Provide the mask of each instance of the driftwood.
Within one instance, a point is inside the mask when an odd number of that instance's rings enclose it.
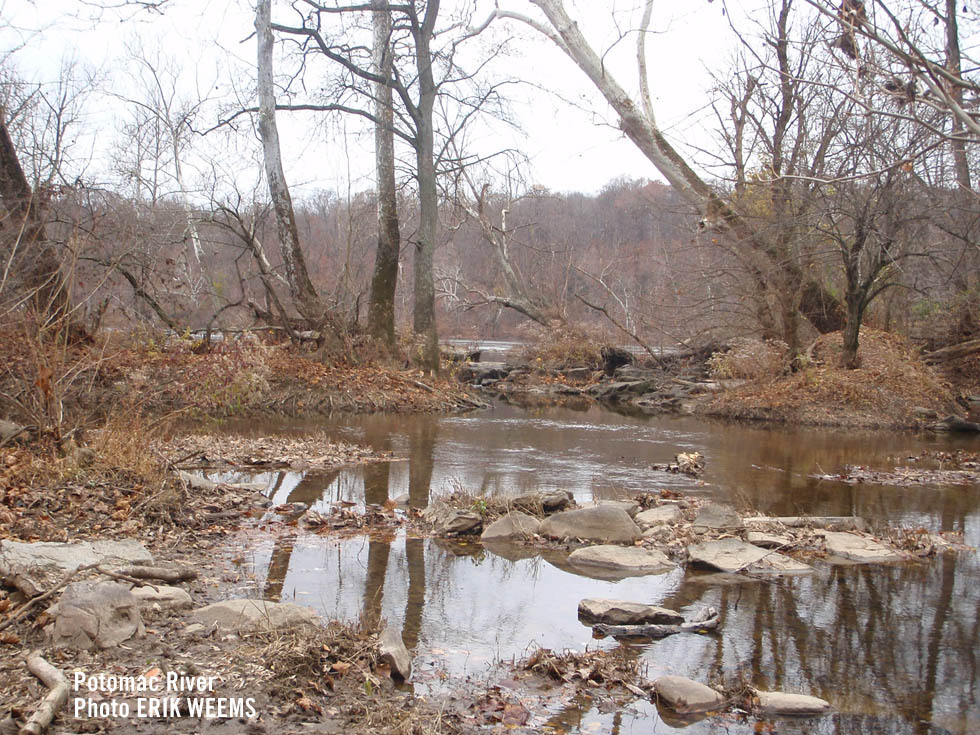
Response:
[[[69,681],[60,670],[50,664],[41,656],[39,651],[35,651],[27,657],[27,669],[44,683],[50,691],[40,704],[34,713],[20,730],[20,735],[39,735],[45,731],[58,713],[68,701],[69,695]]]
[[[616,637],[638,637],[661,638],[674,634],[687,632],[698,633],[705,632],[717,629],[720,620],[718,611],[712,607],[707,607],[690,620],[680,624],[667,625],[651,624],[627,625],[617,625],[597,624],[593,625],[593,631],[602,635],[608,635]]]
[[[151,580],[174,583],[196,579],[198,575],[195,570],[185,567],[159,567],[134,565],[115,569],[115,573],[139,580]]]
[[[946,347],[927,353],[922,357],[927,364],[935,364],[964,357],[980,351],[980,339],[975,339]]]

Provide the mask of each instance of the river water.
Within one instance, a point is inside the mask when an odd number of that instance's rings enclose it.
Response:
[[[259,580],[259,596],[310,605],[329,618],[374,621],[383,618],[397,626],[416,655],[416,690],[436,692],[443,683],[488,675],[494,662],[518,657],[537,645],[560,650],[624,646],[645,665],[649,678],[672,672],[708,682],[746,681],[760,688],[810,693],[830,700],[837,713],[815,721],[778,721],[775,733],[877,734],[980,733],[980,565],[974,552],[894,566],[833,565],[817,561],[814,575],[723,585],[707,574],[682,570],[613,582],[581,577],[556,554],[539,555],[528,549],[486,550],[476,541],[461,544],[396,534],[341,540],[304,533],[254,540],[238,551]],[[523,409],[501,404],[491,410],[462,416],[368,416],[307,423],[231,425],[231,429],[250,432],[326,430],[330,436],[392,452],[398,460],[323,473],[271,473],[260,476],[274,502],[303,501],[325,512],[331,502],[376,503],[407,493],[416,508],[457,488],[488,494],[514,494],[540,489],[570,489],[579,501],[627,496],[638,491],[669,487],[777,515],[859,515],[871,521],[962,532],[970,546],[980,546],[980,495],[976,487],[850,485],[813,479],[812,474],[837,472],[849,463],[890,470],[926,449],[978,449],[971,440],[898,433],[839,431],[729,424],[686,417],[623,416],[598,407]],[[608,597],[654,603],[689,613],[711,604],[722,612],[718,635],[679,635],[642,645],[593,640],[575,612],[583,597]],[[752,733],[756,724],[725,717],[681,724],[647,703],[612,709],[576,699],[555,707],[540,729],[572,733]],[[704,452],[708,466],[700,481],[648,469],[690,449]]]

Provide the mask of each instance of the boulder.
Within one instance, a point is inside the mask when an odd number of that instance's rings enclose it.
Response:
[[[206,606],[193,611],[190,615],[191,620],[202,624],[209,628],[216,627],[224,633],[240,633],[258,630],[271,630],[292,628],[308,625],[314,626],[320,624],[320,619],[316,612],[310,608],[290,603],[277,603],[253,599],[232,599]]]
[[[605,506],[595,506],[560,512],[550,516],[542,522],[538,533],[549,537],[561,539],[572,539],[579,538],[587,540],[617,543],[631,543],[641,538],[641,531],[625,511],[620,508]]]
[[[660,677],[653,682],[653,690],[658,698],[679,714],[698,713],[718,709],[723,706],[725,699],[721,694],[705,685],[682,676],[669,675]]]
[[[759,714],[794,716],[816,716],[828,713],[831,708],[830,703],[820,698],[808,695],[780,692],[767,692],[753,689],[752,694],[755,700],[755,709]]]
[[[938,432],[969,433],[980,433],[980,424],[966,420],[960,417],[953,415],[948,415],[945,419],[927,426],[928,429]]]
[[[423,512],[423,519],[431,524],[435,533],[442,536],[455,536],[477,532],[482,528],[483,518],[474,511],[457,509],[443,503],[435,503],[429,505]]]
[[[707,529],[730,529],[743,527],[742,519],[731,506],[713,502],[707,502],[702,507],[693,524],[695,531]]]
[[[487,541],[530,538],[537,533],[541,523],[537,518],[518,511],[512,511],[486,527],[481,536],[481,541]]]
[[[623,509],[631,518],[634,518],[640,507],[639,503],[633,500],[598,500],[593,504],[596,506],[604,506]]]
[[[829,555],[860,563],[875,563],[894,562],[906,560],[906,556],[899,551],[867,537],[847,532],[822,531],[826,550]]]
[[[412,658],[403,641],[401,634],[395,629],[389,626],[379,635],[378,651],[381,661],[389,665],[392,673],[403,680],[407,680],[411,677],[412,665]]]
[[[621,348],[609,345],[605,345],[600,348],[600,354],[603,361],[603,369],[606,375],[610,376],[614,375],[617,369],[627,365],[632,365],[635,361],[634,356],[626,350]]]
[[[574,566],[599,567],[613,571],[619,574],[634,575],[642,575],[667,572],[675,566],[662,552],[643,548],[606,545],[584,547],[573,551],[569,556],[569,562]]]
[[[164,585],[145,585],[131,589],[131,593],[142,607],[158,604],[162,607],[172,609],[190,609],[193,605],[190,595],[182,588]]]
[[[587,598],[580,601],[578,608],[578,617],[584,621],[617,625],[660,624],[670,625],[684,623],[683,615],[673,610],[648,604],[610,599],[594,598]]]
[[[467,363],[460,366],[456,375],[458,381],[466,383],[483,383],[489,380],[498,380],[506,378],[512,371],[513,367],[502,362],[480,362],[478,363]]]
[[[512,507],[534,513],[551,513],[568,507],[572,501],[572,493],[562,490],[553,490],[549,491],[542,491],[521,495],[513,498],[510,502]]]
[[[74,582],[67,586],[58,602],[46,611],[54,620],[45,630],[53,646],[82,649],[114,647],[134,637],[142,637],[145,633],[138,602],[124,583],[101,581]]]
[[[679,522],[682,518],[681,512],[677,505],[669,504],[651,508],[639,513],[634,517],[634,521],[642,528],[645,529],[664,524],[671,524]]]
[[[812,568],[787,556],[763,549],[735,538],[719,539],[689,546],[687,550],[692,563],[707,566],[723,572],[733,573],[738,571],[747,570],[754,572],[787,573],[812,572]]]
[[[50,542],[24,543],[6,540],[0,542],[0,569],[46,567],[61,571],[73,571],[79,567],[110,562],[118,562],[134,564],[153,563],[153,557],[143,545],[134,540],[118,540],[104,540],[89,542],[67,543]]]

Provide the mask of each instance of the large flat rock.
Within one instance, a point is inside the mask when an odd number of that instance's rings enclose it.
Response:
[[[486,527],[481,536],[481,540],[488,541],[516,540],[529,538],[538,533],[541,522],[536,518],[520,511],[512,511]]]
[[[705,685],[685,677],[669,675],[660,677],[653,683],[653,689],[658,699],[662,701],[679,714],[699,713],[719,709],[726,699],[718,692]]]
[[[290,603],[276,603],[262,600],[248,599],[233,599],[212,604],[193,611],[190,615],[190,619],[207,627],[217,626],[222,632],[237,633],[259,630],[285,629],[307,625],[318,625],[322,622],[316,612],[310,608]]]
[[[796,528],[806,527],[817,528],[837,528],[845,530],[862,531],[867,530],[867,524],[862,518],[853,516],[801,516],[781,517],[756,516],[743,519],[746,524],[759,525],[775,525]]]
[[[867,537],[847,532],[823,531],[826,550],[830,555],[861,563],[879,563],[903,561],[907,557],[899,551]]]
[[[792,716],[818,716],[828,713],[831,709],[830,703],[820,698],[808,695],[780,692],[768,692],[757,690],[752,690],[753,695],[757,701],[756,709],[759,713]]]
[[[88,542],[65,543],[49,542],[27,543],[6,540],[0,542],[0,567],[15,568],[45,567],[63,571],[72,571],[82,566],[112,562],[136,564],[153,563],[153,557],[145,547],[135,540],[126,540],[103,540]]]
[[[675,567],[674,563],[660,551],[633,547],[626,547],[611,545],[596,545],[575,550],[569,556],[569,561],[573,566],[605,569],[615,573],[635,576],[667,572]]]
[[[147,585],[132,588],[131,593],[141,606],[145,607],[159,604],[162,608],[175,609],[190,609],[193,605],[191,597],[186,590],[178,587],[159,584],[153,585]]]
[[[639,513],[634,517],[634,521],[644,530],[658,525],[678,523],[682,518],[681,510],[675,505],[669,504],[648,509]]]
[[[702,507],[692,524],[695,530],[704,529],[712,530],[741,528],[744,522],[732,506],[708,501]]]
[[[58,602],[46,611],[53,621],[45,630],[53,646],[78,649],[109,648],[135,637],[143,637],[145,629],[137,600],[131,593],[127,585],[108,581],[87,581],[71,583],[67,586]]]
[[[812,571],[811,567],[787,556],[761,548],[734,538],[727,538],[688,546],[688,553],[691,562],[729,573],[743,571],[777,573],[803,573]]]
[[[611,543],[631,543],[641,538],[641,530],[625,511],[620,508],[606,505],[602,505],[559,512],[542,521],[539,532],[543,535],[553,538],[564,539],[581,539]]]
[[[684,617],[676,611],[661,607],[642,603],[619,600],[599,598],[587,598],[580,601],[578,608],[578,615],[580,619],[590,622],[603,623],[616,625],[661,624],[670,625],[684,623]]]

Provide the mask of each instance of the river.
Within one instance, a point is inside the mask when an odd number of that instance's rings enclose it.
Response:
[[[247,545],[233,550],[260,582],[256,593],[273,600],[294,601],[317,608],[325,617],[372,622],[382,618],[401,628],[406,643],[416,654],[415,690],[435,693],[448,682],[489,675],[494,662],[519,657],[537,645],[560,650],[624,646],[645,665],[649,678],[672,672],[708,682],[746,681],[760,688],[805,692],[829,699],[837,713],[819,720],[778,722],[778,733],[897,734],[980,733],[978,642],[980,635],[980,565],[973,551],[895,566],[834,565],[817,561],[815,575],[719,585],[707,574],[682,570],[613,582],[579,576],[554,554],[542,556],[528,550],[497,555],[473,541],[463,544],[407,537],[404,532],[343,540],[299,532],[274,538],[249,536]],[[846,463],[891,470],[927,449],[977,449],[973,440],[907,434],[737,425],[687,417],[624,416],[598,407],[525,409],[499,404],[494,409],[462,416],[366,416],[314,422],[230,424],[229,429],[250,432],[327,430],[330,436],[392,452],[398,460],[323,473],[279,472],[256,476],[276,503],[302,500],[325,512],[331,502],[379,503],[406,493],[416,508],[457,488],[489,494],[509,494],[554,488],[571,490],[579,502],[668,487],[777,515],[859,515],[871,521],[962,532],[968,545],[980,546],[980,494],[975,487],[851,485],[814,479],[809,475],[840,471]],[[711,604],[722,612],[718,635],[678,635],[643,645],[591,640],[590,630],[576,619],[577,604],[583,597],[609,597],[654,603],[689,613]],[[578,698],[555,708],[539,728],[571,733],[753,733],[755,725],[726,716],[689,724],[675,721],[646,702],[611,710]],[[699,480],[649,469],[691,449],[705,453],[708,468]]]

